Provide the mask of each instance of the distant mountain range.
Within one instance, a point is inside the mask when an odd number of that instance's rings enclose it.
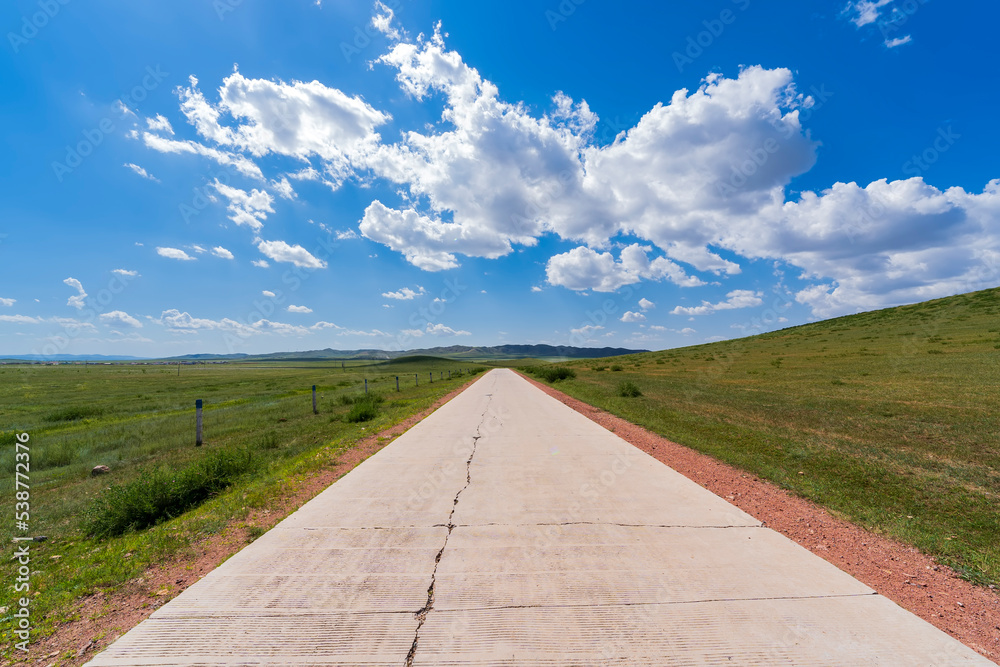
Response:
[[[197,354],[170,358],[176,360],[347,360],[353,359],[372,360],[389,360],[413,355],[432,356],[461,360],[486,360],[532,358],[562,358],[585,359],[626,355],[648,351],[609,347],[597,348],[586,348],[567,346],[537,345],[508,345],[477,347],[456,345],[452,346],[416,349],[403,351],[388,351],[375,349],[345,350],[328,349],[298,352],[284,352],[256,355],[235,354],[229,355]]]
[[[586,348],[567,346],[537,345],[506,345],[482,347],[460,346],[456,345],[403,351],[388,351],[375,349],[343,350],[328,349],[298,352],[282,352],[256,355],[240,354],[194,354],[165,358],[170,361],[283,360],[305,361],[312,360],[389,360],[407,356],[422,355],[469,361],[532,358],[549,359],[556,358],[585,359],[618,356],[649,351],[610,347],[596,348]],[[45,362],[60,361],[80,362],[147,361],[151,359],[121,355],[76,355],[60,354],[51,356],[39,355],[14,355],[0,356],[0,360],[35,361]]]

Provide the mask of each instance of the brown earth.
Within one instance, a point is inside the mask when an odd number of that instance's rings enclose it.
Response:
[[[834,517],[825,509],[759,478],[667,439],[605,411],[578,400],[525,376],[531,383],[648,454],[760,520],[768,527],[784,535],[853,576],[882,595],[937,627],[994,662],[1000,659],[1000,591],[975,585],[959,577],[955,571],[914,548],[868,531],[845,520]]]

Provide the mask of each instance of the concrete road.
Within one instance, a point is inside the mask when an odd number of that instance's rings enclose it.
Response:
[[[656,665],[989,665],[993,664],[856,580],[507,371],[494,370],[159,610],[88,664],[93,666],[130,665]]]

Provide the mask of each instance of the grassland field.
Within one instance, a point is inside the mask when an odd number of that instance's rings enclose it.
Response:
[[[0,365],[1,449],[5,474],[0,477],[0,504],[7,519],[1,530],[8,545],[14,536],[45,535],[48,541],[31,544],[32,641],[51,632],[58,622],[72,619],[77,600],[100,590],[112,592],[150,568],[190,549],[192,543],[273,504],[274,499],[293,492],[303,475],[334,462],[339,454],[368,434],[389,427],[426,408],[485,368],[467,361],[411,357],[380,365],[369,362],[306,363],[296,362],[169,366],[161,365]],[[205,472],[199,466],[209,459],[240,462],[229,477],[220,478],[192,508],[158,508],[166,514],[156,526],[109,537],[92,537],[88,522],[109,494],[108,487],[150,492],[140,484],[156,478],[168,485],[189,470],[189,479]],[[15,433],[30,434],[30,530],[25,532],[15,529]],[[0,597],[0,651],[8,658],[16,599],[23,595],[6,584]],[[382,397],[369,421],[345,421],[363,397],[366,377],[370,394]],[[195,447],[195,399],[204,400],[204,446]],[[4,558],[3,581],[14,582],[19,563]],[[98,465],[109,465],[111,473],[92,478],[91,469]],[[317,384],[318,414],[312,412],[311,386]]]
[[[775,483],[873,531],[913,545],[955,568],[964,578],[983,585],[1000,585],[1000,288],[834,319],[746,338],[658,352],[559,364],[574,371],[576,377],[549,383],[568,394]]]

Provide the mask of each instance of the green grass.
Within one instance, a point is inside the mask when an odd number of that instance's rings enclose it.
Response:
[[[48,541],[31,544],[33,642],[73,616],[77,600],[100,590],[113,591],[157,565],[191,552],[193,543],[247,518],[254,511],[269,511],[280,497],[293,494],[308,474],[337,462],[337,456],[367,434],[389,427],[422,410],[484,368],[471,362],[424,359],[395,365],[285,364],[281,368],[250,364],[182,366],[178,375],[176,366],[90,365],[86,366],[0,365],[0,414],[5,415],[0,444],[6,475],[0,477],[0,511],[10,518],[14,515],[15,432],[30,434],[30,535],[47,535]],[[204,447],[195,447],[194,401],[204,399]],[[365,403],[378,406],[370,420],[354,423],[344,420],[352,409]],[[0,627],[1,657],[11,658],[12,640],[9,622]],[[14,610],[17,593],[8,585],[0,595],[0,606]],[[16,564],[8,559],[1,568],[6,581],[14,581]],[[109,465],[111,473],[91,478],[90,469],[99,464]],[[317,385],[319,415],[312,414],[311,385]],[[12,518],[5,527],[7,540],[24,533],[14,530]],[[248,526],[250,539],[260,534]],[[367,377],[370,399],[363,393]]]
[[[957,569],[965,578],[978,583],[1000,583],[1000,311],[1000,288],[923,303],[845,317],[737,340],[615,358],[610,373],[601,370],[610,360],[570,362],[578,377],[559,383],[559,389],[677,441],[769,480],[867,528],[915,546]],[[621,396],[625,381],[641,387],[642,400]]]
[[[572,369],[562,366],[525,366],[518,369],[532,374],[548,382],[555,382],[576,377],[576,372]]]

